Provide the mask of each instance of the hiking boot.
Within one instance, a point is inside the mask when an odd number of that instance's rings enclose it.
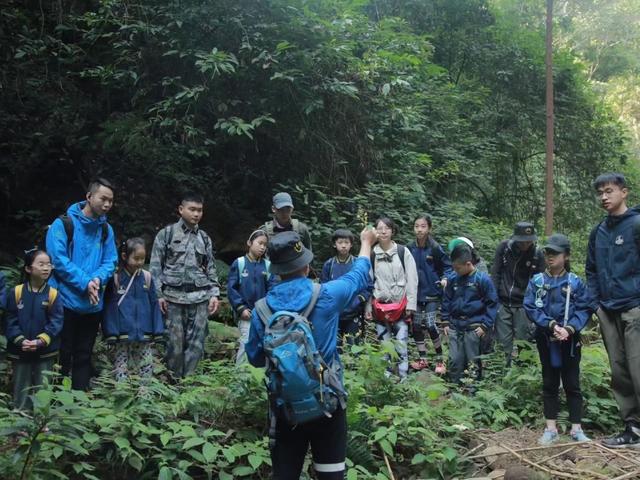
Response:
[[[602,440],[603,445],[608,448],[640,448],[640,429],[631,425],[627,425],[624,431],[613,437]]]
[[[435,373],[438,375],[445,375],[447,371],[444,362],[437,362],[435,368]]]
[[[422,358],[420,358],[420,359],[411,363],[410,365],[413,370],[418,371],[428,368],[428,363],[426,359]]]
[[[538,443],[539,444],[544,446],[553,444],[559,440],[559,435],[557,430],[551,430],[545,429],[543,435],[539,438]]]
[[[586,435],[581,428],[580,430],[575,430],[570,432],[570,435],[571,439],[577,442],[584,442],[591,441],[590,437],[589,439]]]

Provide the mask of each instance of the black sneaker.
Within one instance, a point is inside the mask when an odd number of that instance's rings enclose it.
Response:
[[[613,437],[602,440],[602,444],[606,447],[611,448],[640,448],[640,430],[639,428],[628,425],[623,432]]]

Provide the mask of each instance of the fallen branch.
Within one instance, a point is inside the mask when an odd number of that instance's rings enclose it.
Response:
[[[616,450],[607,448],[599,443],[595,442],[593,442],[596,447],[603,451],[607,453],[612,454],[633,464],[640,466],[640,461],[634,459],[626,456]]]
[[[505,449],[510,453],[529,465],[538,470],[541,470],[550,475],[553,475],[564,478],[569,478],[574,479],[576,476],[572,475],[550,469],[532,461],[521,455],[515,451],[504,445],[500,444],[498,445]]]
[[[639,477],[640,475],[640,469],[636,469],[636,470],[614,478],[613,480],[623,480],[625,479]]]
[[[395,478],[391,468],[390,463],[384,451],[383,452],[383,457],[389,473],[390,477],[391,480],[395,480]]]
[[[561,452],[551,456],[545,458],[539,461],[540,464],[543,464],[551,460],[562,456],[576,448],[573,446]]]
[[[573,442],[561,444],[555,444],[547,446],[528,447],[512,450],[515,452],[519,452],[540,450],[563,447],[573,446],[573,447],[592,443],[594,443],[590,441],[585,441],[581,442]],[[484,458],[486,457],[509,453],[510,452],[494,452],[487,454],[479,454],[467,457],[465,458],[468,459]]]
[[[481,443],[475,447],[464,454],[463,457],[465,459],[470,458],[472,458],[468,456],[475,452],[481,448],[485,446],[485,444],[483,443]]]

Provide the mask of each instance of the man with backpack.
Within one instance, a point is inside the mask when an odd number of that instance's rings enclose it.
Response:
[[[270,437],[273,478],[280,480],[297,480],[302,470],[307,449],[311,445],[314,467],[319,480],[342,480],[344,475],[346,450],[346,396],[342,382],[341,366],[337,348],[337,332],[340,315],[369,283],[371,245],[376,241],[376,232],[368,227],[361,234],[361,249],[352,269],[338,279],[319,285],[308,279],[309,265],[313,258],[312,252],[303,245],[300,236],[295,232],[285,232],[273,237],[268,246],[272,273],[280,276],[282,281],[271,290],[263,300],[257,302],[252,315],[250,332],[246,350],[250,363],[256,367],[267,366],[271,426]]]
[[[199,226],[203,213],[203,197],[194,193],[187,193],[182,198],[178,211],[181,218],[178,222],[167,226],[158,232],[153,245],[150,262],[150,270],[156,287],[156,291],[161,311],[166,317],[166,329],[168,336],[168,341],[165,359],[169,369],[177,379],[193,374],[204,351],[204,344],[208,331],[208,317],[217,311],[220,293],[212,240]]]
[[[601,442],[609,448],[640,447],[640,356],[637,349],[640,344],[640,273],[640,214],[638,207],[628,208],[627,203],[628,188],[625,177],[618,173],[608,173],[599,176],[593,183],[599,201],[608,214],[606,218],[593,228],[589,238],[585,272],[593,309],[597,311],[601,331],[611,366],[611,386],[626,428],[620,433]]]
[[[273,236],[286,231],[293,231],[298,233],[304,246],[312,252],[311,238],[309,230],[306,224],[298,220],[292,218],[294,208],[292,198],[290,194],[285,192],[279,192],[273,196],[272,203],[273,220],[267,221],[260,229],[266,231],[269,238],[273,238]]]
[[[104,290],[115,269],[117,258],[113,229],[107,222],[107,215],[113,204],[114,188],[107,180],[99,178],[89,184],[86,200],[70,206],[66,214],[59,217],[51,225],[46,236],[46,248],[54,267],[53,275],[49,282],[51,286],[58,289],[64,308],[64,323],[61,336],[60,359],[63,375],[68,376],[71,372],[72,388],[86,391],[90,385],[92,352],[102,315]]]
[[[528,222],[518,222],[515,226],[513,235],[508,239],[501,242],[496,251],[491,276],[501,304],[496,321],[495,328],[498,341],[501,345],[505,354],[507,367],[511,366],[512,358],[518,353],[514,349],[514,340],[532,340],[532,326],[523,307],[524,295],[529,281],[532,276],[543,271],[545,265],[543,252],[536,247],[537,236],[534,225]]]

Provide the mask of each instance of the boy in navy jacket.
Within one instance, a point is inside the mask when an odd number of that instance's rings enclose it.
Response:
[[[63,306],[57,290],[47,284],[52,268],[50,258],[43,250],[33,249],[25,254],[25,269],[27,281],[11,290],[7,298],[6,332],[8,356],[14,363],[14,378],[13,399],[15,408],[32,410],[31,394],[43,384],[44,372],[52,370],[60,344],[60,335],[63,325]]]
[[[478,271],[475,266],[474,258],[475,252],[466,244],[461,242],[454,246],[451,256],[454,273],[444,292],[442,307],[442,320],[449,323],[445,330],[445,334],[449,336],[449,369],[451,382],[459,383],[466,367],[469,362],[476,362],[481,352],[481,338],[493,327],[498,307],[498,300],[495,288],[489,276],[485,273]],[[481,378],[481,367],[478,362],[478,370],[477,379]]]
[[[328,260],[324,263],[320,279],[322,284],[339,278],[349,272],[353,267],[355,259],[350,253],[353,243],[355,237],[351,231],[347,229],[337,229],[334,233],[331,240],[332,244],[336,251],[336,255]],[[373,290],[373,283],[372,279],[366,289],[358,293],[351,303],[342,313],[339,320],[338,341],[339,348],[341,347],[344,336],[348,344],[352,345],[357,342],[361,332],[363,319],[364,307],[369,299]]]

